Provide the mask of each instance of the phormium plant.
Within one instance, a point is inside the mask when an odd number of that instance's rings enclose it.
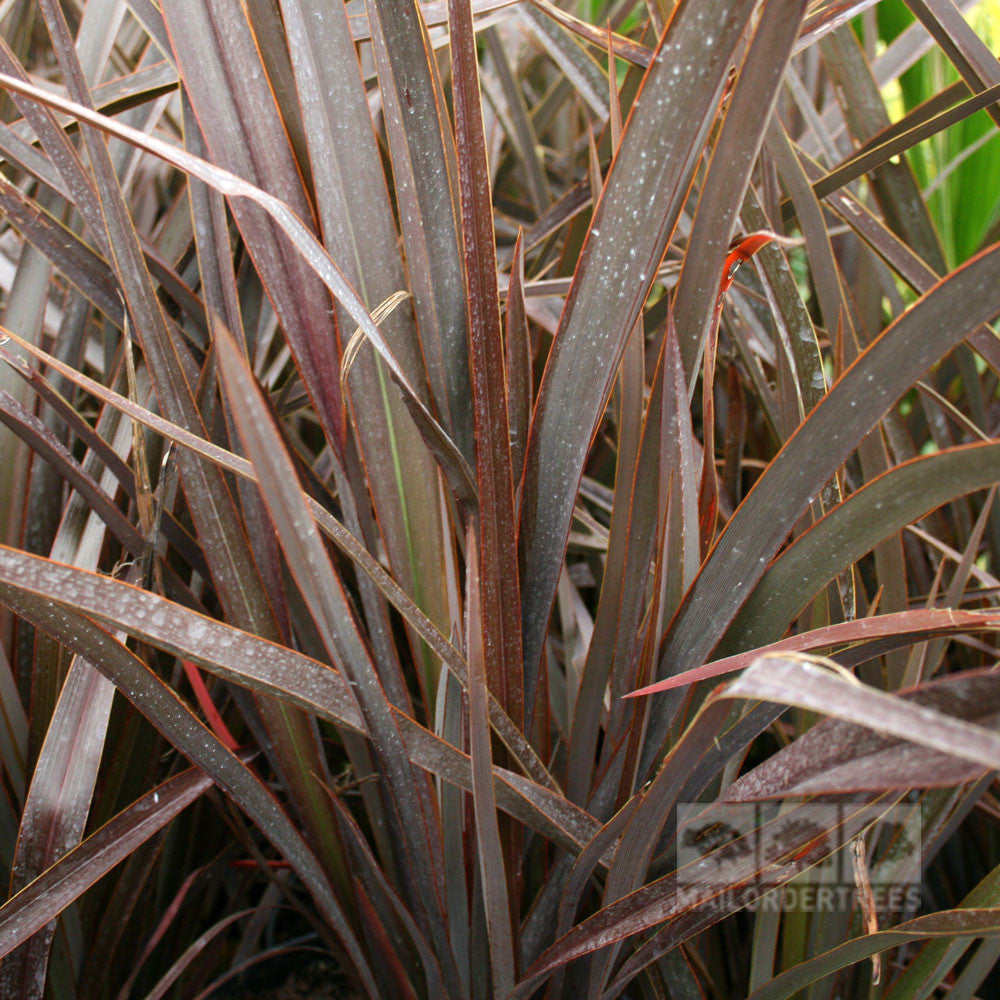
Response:
[[[222,997],[312,967],[330,996],[553,998],[987,995],[1000,947],[998,625],[1000,357],[1000,73],[987,3],[946,0],[350,0],[12,0],[0,13],[2,329],[0,333],[0,856],[11,890],[0,911],[2,997]]]

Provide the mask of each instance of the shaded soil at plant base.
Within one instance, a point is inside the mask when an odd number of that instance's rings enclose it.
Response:
[[[211,1000],[361,1000],[361,995],[352,989],[335,961],[319,957],[308,958],[293,954],[266,962],[242,975],[234,981],[226,984],[211,994]]]

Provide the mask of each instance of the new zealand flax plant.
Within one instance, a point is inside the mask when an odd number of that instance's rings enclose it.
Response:
[[[489,998],[992,996],[1000,948],[999,651],[1000,342],[1000,71],[993,0],[446,0],[11,0],[0,13],[0,370],[0,859],[11,888],[0,910],[0,994],[5,998],[224,997],[303,967],[320,968],[326,996]]]

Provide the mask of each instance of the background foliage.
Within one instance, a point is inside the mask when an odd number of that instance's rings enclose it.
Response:
[[[997,626],[1000,341],[1000,83],[994,3],[941,0],[447,0],[86,0],[12,0],[0,9],[0,285],[3,289],[0,382],[0,858],[11,889],[0,911],[0,992],[6,997],[223,996],[246,976],[310,960],[335,995],[429,997],[990,996],[1000,945]],[[856,855],[856,879],[918,880],[921,904],[773,906],[826,858]],[[746,854],[715,837],[746,802],[781,802]],[[920,844],[907,852],[878,832],[883,815],[919,817]],[[683,870],[684,849],[709,834],[704,859]]]

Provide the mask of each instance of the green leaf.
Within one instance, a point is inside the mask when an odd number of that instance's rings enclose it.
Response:
[[[970,936],[976,937],[996,935],[1000,929],[1000,908],[946,910],[919,917],[878,933],[861,936],[777,976],[764,986],[751,994],[751,1000],[784,1000],[825,976],[885,950],[928,938],[952,939]]]

